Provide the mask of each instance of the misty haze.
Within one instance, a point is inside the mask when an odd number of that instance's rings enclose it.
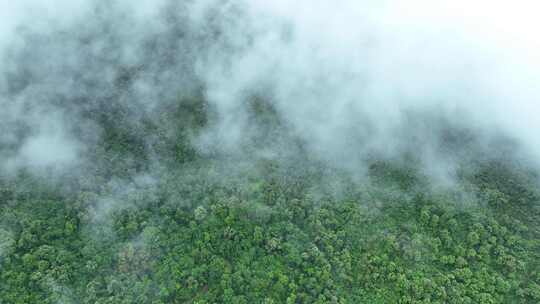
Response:
[[[502,1],[275,0],[0,0],[0,304],[133,303],[253,304],[348,303],[447,303],[451,304],[540,303],[540,67],[539,4],[531,0]]]

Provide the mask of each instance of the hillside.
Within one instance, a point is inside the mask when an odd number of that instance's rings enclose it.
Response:
[[[428,1],[408,1],[405,5],[390,1],[232,0],[67,0],[45,1],[22,0],[0,5],[0,304],[57,304],[282,303],[457,304],[540,304],[540,159],[538,87],[537,34],[524,9],[504,10],[499,3],[486,8],[461,0],[449,1],[442,9]],[[455,6],[468,13],[463,16],[450,9]],[[524,17],[508,18],[516,10]]]

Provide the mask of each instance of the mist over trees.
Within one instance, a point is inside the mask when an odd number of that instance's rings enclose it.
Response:
[[[334,3],[303,1],[125,1],[24,1],[13,4],[1,2],[0,41],[0,303],[540,303],[540,214],[538,121],[531,118],[537,109],[537,58],[528,53],[536,40],[528,36],[529,14],[509,25],[506,32],[496,35],[464,19],[454,20],[452,5],[444,4],[444,11],[422,0],[411,1],[412,13],[404,13],[402,5],[368,1]],[[485,24],[497,24],[494,17],[508,14],[496,4]],[[514,35],[517,43],[506,46]]]

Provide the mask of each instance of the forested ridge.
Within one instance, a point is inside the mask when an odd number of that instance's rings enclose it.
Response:
[[[450,22],[405,14],[400,6],[379,7],[372,1],[352,1],[329,5],[322,1],[165,0],[159,1],[57,1],[27,2],[28,17],[13,15],[18,27],[5,39],[0,19],[0,304],[167,304],[171,303],[216,304],[324,303],[349,304],[496,304],[540,304],[540,175],[536,135],[531,108],[516,109],[536,99],[533,73],[527,73],[516,56],[509,59],[479,38]],[[41,11],[37,2],[51,9]]]
[[[131,177],[138,166],[144,167],[147,162],[145,151],[128,129],[111,124],[99,145],[104,148],[97,158],[101,161],[92,178],[104,183],[79,183],[77,191],[65,192],[63,186],[21,172],[17,177],[2,181],[0,206],[1,268],[0,298],[2,303],[538,303],[540,296],[538,205],[539,194],[536,189],[536,175],[509,160],[493,159],[464,167],[458,185],[451,187],[431,187],[429,179],[415,168],[414,162],[371,161],[366,178],[358,181],[347,173],[301,157],[292,161],[223,159],[215,155],[199,155],[182,134],[205,123],[203,98],[179,103],[181,111],[169,111],[167,115],[186,116],[178,120],[176,136],[161,141],[160,152],[167,167],[152,184]],[[114,183],[104,181],[123,174],[131,181],[127,185],[135,190],[116,195]],[[147,124],[138,131],[142,134],[156,132],[157,125]],[[273,113],[256,107],[255,115],[271,117]],[[116,202],[109,209],[103,207],[109,197]],[[114,157],[123,157],[131,162],[118,162]],[[256,137],[251,145],[261,144]]]

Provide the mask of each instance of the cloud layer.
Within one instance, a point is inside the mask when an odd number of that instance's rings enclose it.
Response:
[[[539,6],[530,0],[514,3],[449,1],[436,4],[421,0],[399,3],[392,1],[242,1],[114,1],[80,1],[76,2],[21,1],[16,4],[1,2],[4,14],[0,45],[3,58],[1,79],[2,133],[0,137],[2,166],[7,171],[81,166],[110,125],[122,124],[150,150],[157,138],[151,134],[138,132],[145,120],[160,121],[162,112],[181,97],[196,95],[201,89],[215,115],[205,132],[193,138],[194,144],[203,152],[244,153],[254,137],[275,136],[280,134],[261,135],[260,122],[252,120],[252,100],[260,98],[274,111],[289,135],[299,140],[312,156],[336,166],[363,172],[365,159],[375,156],[394,158],[406,152],[417,154],[429,171],[452,175],[456,155],[449,156],[443,134],[449,129],[470,130],[477,138],[475,143],[487,150],[493,149],[494,138],[502,134],[514,138],[535,163],[540,159],[540,138],[536,135],[540,122],[534,117],[539,111],[539,41],[534,32],[536,22],[532,11]],[[290,147],[287,143],[270,140],[271,144],[252,153],[269,156],[282,153]]]

